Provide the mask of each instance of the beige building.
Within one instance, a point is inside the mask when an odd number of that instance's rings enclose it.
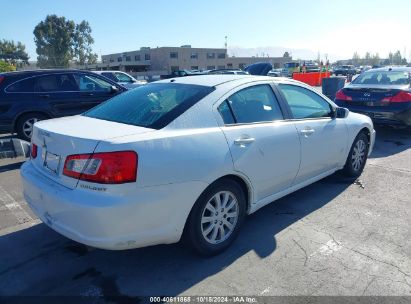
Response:
[[[205,70],[231,68],[238,68],[242,69],[247,65],[258,62],[270,62],[274,68],[281,68],[285,62],[293,61],[291,57],[228,57],[226,48],[193,48],[188,45],[178,47],[162,47],[152,48],[144,47],[139,50],[127,52],[104,55],[102,57],[102,62],[96,65],[89,66],[89,68],[94,68],[108,70],[112,69],[141,74],[166,74],[176,70]]]

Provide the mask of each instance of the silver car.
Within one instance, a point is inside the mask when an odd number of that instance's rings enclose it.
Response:
[[[97,74],[99,74],[108,78],[113,81],[114,81],[127,88],[128,89],[132,89],[138,87],[147,83],[147,81],[143,80],[138,80],[126,73],[121,71],[117,71],[113,70],[114,71],[109,71],[105,70],[107,71],[91,71]]]

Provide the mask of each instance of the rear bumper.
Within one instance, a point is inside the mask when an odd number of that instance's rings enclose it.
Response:
[[[358,105],[337,100],[335,102],[338,106],[347,108],[351,111],[369,116],[375,124],[399,125],[411,126],[411,103],[399,103],[395,105],[383,106],[376,106],[374,107]]]
[[[188,215],[196,199],[207,185],[201,182],[193,182],[156,186],[136,189],[132,196],[97,192],[92,190],[78,189],[69,189],[49,179],[37,171],[29,161],[22,165],[21,172],[25,199],[35,214],[48,226],[59,233],[75,241],[94,247],[113,250],[129,249],[159,244],[166,244],[178,242],[181,236]]]

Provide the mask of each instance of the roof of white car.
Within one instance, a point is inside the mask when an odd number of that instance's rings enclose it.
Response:
[[[220,85],[224,83],[231,82],[245,82],[243,83],[254,81],[265,80],[269,80],[271,81],[284,79],[282,78],[275,78],[267,76],[240,75],[230,75],[225,74],[223,75],[199,75],[193,76],[179,77],[157,81],[157,83],[166,83],[173,82],[175,83],[190,84],[208,86],[212,87]]]

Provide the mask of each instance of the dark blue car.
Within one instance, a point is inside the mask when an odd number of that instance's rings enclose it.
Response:
[[[79,114],[126,90],[124,87],[104,77],[91,72],[76,70],[37,70],[33,71],[22,71],[6,73],[0,73],[0,132],[16,132],[20,138],[29,141],[31,137],[33,124],[37,121],[52,118]]]
[[[362,73],[348,85],[340,90],[336,93],[335,102],[338,106],[347,108],[351,111],[367,115],[373,120],[375,124],[383,124],[401,126],[411,126],[411,68],[407,67],[388,67],[384,68],[372,69]]]

